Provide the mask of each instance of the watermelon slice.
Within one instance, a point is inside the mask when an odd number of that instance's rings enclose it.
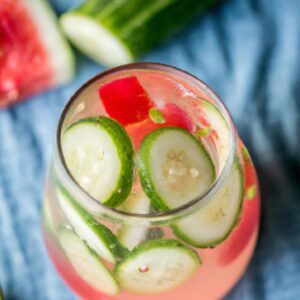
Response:
[[[135,76],[132,76],[124,78],[118,79],[108,83],[100,87],[99,91],[99,95],[107,113],[111,117],[115,119],[123,125],[125,126],[129,124],[134,123],[140,122],[144,120],[148,117],[148,112],[152,105],[151,101],[148,96],[146,92],[141,85],[138,80]]]
[[[60,34],[56,24],[56,19],[52,10],[45,0],[7,0],[5,1],[0,1],[0,108],[4,107],[37,93],[54,86],[68,82],[72,79],[74,72],[74,60],[73,55],[68,45]]]
[[[155,123],[149,118],[145,119],[143,122],[132,124],[125,127],[132,140],[135,150],[137,150],[144,137],[151,132],[156,129],[168,126],[174,126],[182,128],[187,130],[191,132],[193,128],[193,124],[187,113],[178,106],[172,103],[167,103],[161,111],[165,119],[165,121],[163,124]]]

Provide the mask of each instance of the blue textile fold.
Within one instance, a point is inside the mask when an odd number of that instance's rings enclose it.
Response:
[[[246,273],[227,298],[237,300],[285,300],[300,299],[300,132],[300,0],[227,0],[206,14],[185,32],[143,57],[142,60],[166,63],[183,69],[201,78],[217,91],[228,107],[234,119],[241,137],[248,147],[256,165],[261,186],[262,200],[262,223],[259,241],[255,254]],[[50,158],[52,145],[58,118],[65,104],[75,90],[89,78],[104,69],[78,54],[77,74],[74,81],[68,85],[37,96],[16,106],[0,111],[0,281],[8,299],[39,300],[76,299],[56,274],[46,253],[40,229],[40,212],[45,171]],[[53,0],[52,4],[59,14],[75,2]]]

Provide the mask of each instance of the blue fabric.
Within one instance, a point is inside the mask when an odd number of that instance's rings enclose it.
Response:
[[[262,192],[262,225],[258,246],[251,264],[243,278],[230,294],[227,299],[246,300],[258,299],[275,300],[296,299],[300,298],[300,160],[299,156],[300,140],[300,0],[228,0],[210,12],[187,31],[163,46],[146,55],[143,59],[170,64],[188,71],[203,79],[217,91],[228,106],[238,127],[240,135],[250,150],[258,170]],[[104,69],[79,55],[76,79],[69,85],[35,97],[26,102],[0,112],[0,280],[8,299],[53,299],[75,299],[57,276],[46,254],[40,230],[40,211],[45,170],[50,158],[53,137],[60,112],[71,95],[85,80]],[[75,2],[52,0],[54,6],[59,13]]]

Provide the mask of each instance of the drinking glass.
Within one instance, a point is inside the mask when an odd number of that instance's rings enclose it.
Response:
[[[92,78],[76,91],[64,109],[59,121],[53,155],[45,185],[43,212],[43,230],[44,238],[49,255],[57,271],[71,290],[82,299],[125,300],[177,300],[220,299],[236,284],[246,269],[254,250],[259,229],[260,201],[256,172],[248,151],[239,137],[228,111],[216,93],[205,83],[192,75],[173,67],[155,63],[135,63],[106,70]],[[197,136],[208,151],[216,167],[216,179],[211,186],[199,196],[180,206],[164,211],[156,211],[152,210],[147,213],[127,212],[118,208],[112,208],[104,205],[85,191],[77,182],[68,168],[62,152],[62,136],[66,129],[80,119],[93,116],[108,116],[99,97],[99,88],[107,83],[130,76],[136,77],[156,106],[161,107],[167,103],[181,108],[192,125],[191,129],[194,133],[197,126],[206,129],[205,113],[201,109],[202,100],[217,109],[220,118],[215,124],[217,128],[212,127],[204,134]],[[74,247],[74,257],[67,256],[60,244],[59,231],[62,225],[71,230],[74,226],[65,207],[61,206],[58,193],[58,186],[62,186],[77,204],[81,207],[97,222],[105,226],[118,238],[120,230],[129,229],[135,239],[129,248],[129,257],[132,249],[148,240],[163,239],[174,240],[194,252],[201,261],[193,274],[178,284],[160,289],[158,285],[134,290],[116,276],[117,290],[109,291],[98,288],[92,283],[99,282],[104,278],[93,278],[97,273],[86,274],[86,270],[80,271],[76,266],[76,257],[81,255]],[[232,181],[228,193],[237,190],[243,195],[238,208],[238,215],[234,221],[231,228],[221,240],[203,245],[192,242],[173,228],[180,224],[184,224],[191,240],[197,237],[199,232],[209,232],[214,221],[218,221],[226,212],[220,207],[219,211],[213,210],[209,217],[209,207],[224,191],[225,185]],[[110,276],[114,276],[116,265],[123,259],[118,257],[114,263],[99,257],[103,264],[109,271]],[[192,221],[205,210],[209,218],[207,228],[204,221],[199,223]],[[139,266],[140,276],[144,272],[150,271],[146,263]],[[167,271],[160,282],[172,280]],[[180,270],[168,266],[176,276],[180,276]],[[234,175],[234,167],[239,169],[239,175]],[[87,259],[85,269],[92,269]],[[80,239],[89,239],[82,233]],[[135,281],[140,279],[126,278]],[[122,109],[126,110],[126,104]]]

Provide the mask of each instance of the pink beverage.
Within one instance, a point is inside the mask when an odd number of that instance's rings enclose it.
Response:
[[[205,83],[185,72],[168,66],[150,63],[137,63],[108,70],[94,77],[78,90],[67,105],[60,120],[53,158],[46,184],[43,217],[43,230],[48,252],[57,270],[70,288],[82,299],[125,300],[177,300],[220,299],[233,287],[242,275],[252,255],[255,246],[259,227],[260,203],[256,173],[248,151],[240,140],[228,112],[219,98]]]

